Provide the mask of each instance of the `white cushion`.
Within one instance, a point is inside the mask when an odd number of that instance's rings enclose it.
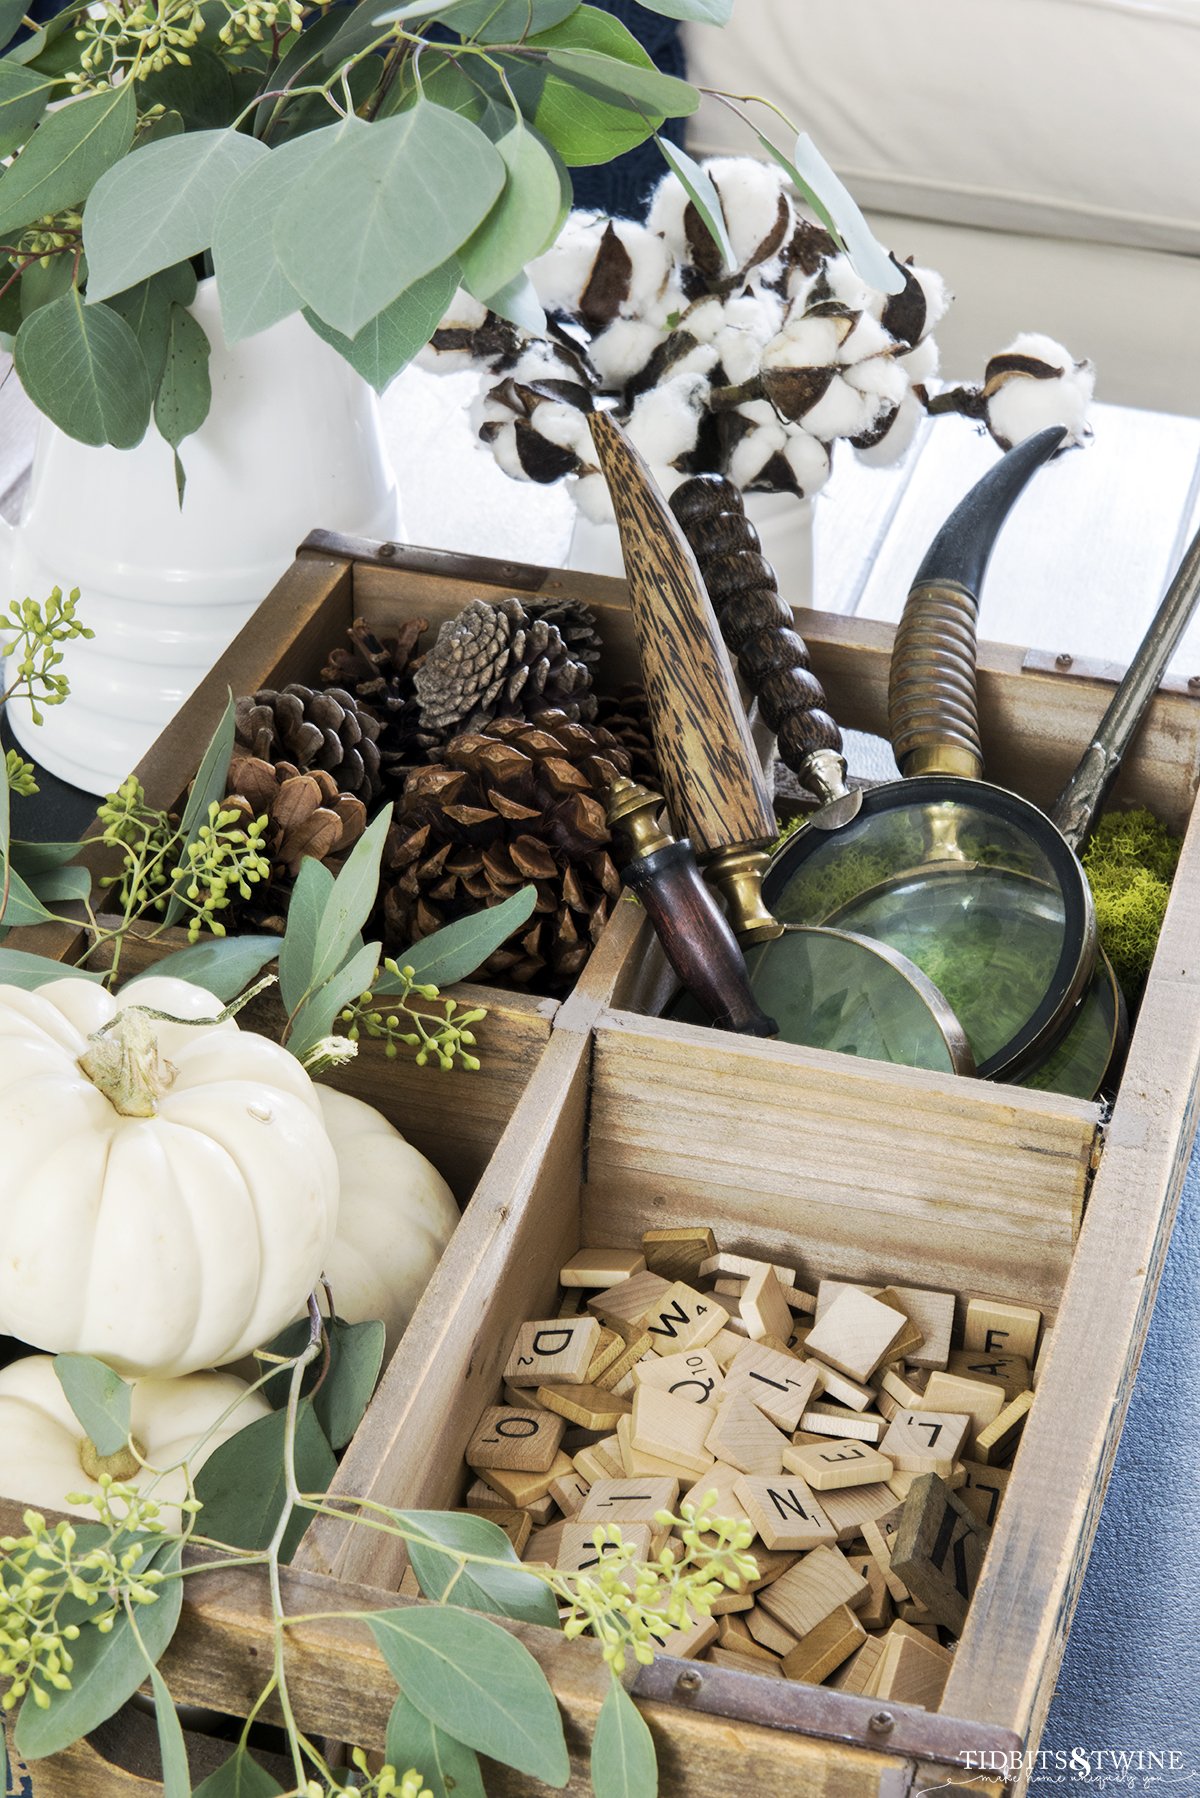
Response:
[[[771,99],[812,138],[864,207],[955,223],[1196,254],[1200,249],[1200,0],[737,0],[727,27],[685,26],[690,79],[702,85]],[[708,100],[692,124],[689,144],[703,153],[748,153],[754,137],[726,107]],[[757,125],[786,150],[788,129],[765,108],[747,108]],[[1134,296],[1123,292],[1112,303],[1130,306]]]

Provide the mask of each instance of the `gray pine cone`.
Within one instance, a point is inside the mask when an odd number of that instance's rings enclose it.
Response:
[[[571,721],[591,721],[596,711],[589,666],[569,650],[557,625],[542,617],[531,617],[516,597],[494,603],[481,599],[470,602],[455,618],[443,622],[434,645],[413,678],[424,728],[445,732],[455,725],[475,730],[498,717],[527,717],[546,708],[561,709]]]

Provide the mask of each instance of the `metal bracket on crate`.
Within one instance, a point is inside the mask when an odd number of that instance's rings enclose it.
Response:
[[[630,1689],[636,1699],[668,1703],[736,1721],[967,1770],[966,1752],[976,1766],[1018,1766],[1025,1743],[1015,1732],[887,1701],[798,1684],[777,1691],[777,1683],[737,1670],[704,1665],[663,1654],[639,1671]]]
[[[1068,652],[1057,653],[1038,649],[1027,649],[1022,657],[1022,672],[1062,675],[1098,681],[1117,686],[1125,676],[1126,664],[1072,655]],[[1157,688],[1158,693],[1177,694],[1200,699],[1200,673],[1192,676],[1166,675]]]

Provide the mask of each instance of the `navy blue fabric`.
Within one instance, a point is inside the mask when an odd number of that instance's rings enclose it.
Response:
[[[576,207],[600,210],[612,216],[643,219],[651,194],[666,170],[662,155],[652,140],[600,167],[571,171]],[[591,0],[592,4],[613,15],[632,32],[662,72],[686,79],[684,52],[677,23],[650,12],[633,0]],[[660,134],[682,147],[684,140],[685,120],[667,120]]]

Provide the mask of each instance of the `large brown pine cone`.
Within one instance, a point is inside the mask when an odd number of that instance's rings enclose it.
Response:
[[[419,649],[421,637],[430,628],[424,617],[404,622],[395,636],[380,637],[359,617],[348,630],[349,644],[335,648],[322,672],[322,680],[352,692],[359,705],[381,725],[377,741],[382,782],[386,790],[403,785],[409,771],[438,758],[447,733],[423,726],[413,678],[424,658]]]
[[[332,775],[320,769],[302,771],[289,762],[272,762],[235,752],[229,771],[224,808],[238,810],[247,823],[265,814],[269,822],[263,843],[273,867],[272,885],[287,877],[295,878],[306,855],[322,859],[348,851],[363,833],[367,819],[366,807],[360,798],[340,791]]]
[[[268,763],[287,761],[301,772],[322,771],[332,775],[338,791],[348,793],[368,804],[379,791],[379,724],[346,689],[332,688],[322,691],[295,682],[281,690],[267,689],[236,699],[236,744],[245,752]]]
[[[637,685],[625,685],[614,695],[599,695],[596,723],[611,733],[629,758],[631,778],[656,790],[661,786],[661,775],[658,766],[648,699],[644,689]]]
[[[529,717],[544,709],[561,709],[569,719],[586,721],[596,714],[589,667],[569,651],[557,626],[544,618],[531,618],[518,598],[508,598],[495,603],[481,599],[470,602],[455,618],[445,621],[414,678],[423,725],[430,730],[475,729],[498,717]]]
[[[582,968],[622,887],[611,854],[604,799],[616,774],[628,772],[628,758],[609,732],[569,720],[561,711],[540,712],[534,720],[502,719],[450,739],[441,764],[415,771],[408,779],[384,852],[383,936],[389,952],[400,951],[448,922],[501,901],[530,881],[537,886],[535,914],[484,966],[483,975],[554,994],[566,990]]]

